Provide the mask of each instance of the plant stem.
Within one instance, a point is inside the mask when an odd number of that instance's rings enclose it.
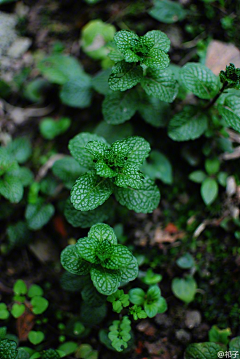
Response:
[[[205,111],[212,107],[224,91],[227,88],[228,82],[225,82],[222,87],[220,91],[216,94],[214,98],[212,99],[211,100],[203,109]]]

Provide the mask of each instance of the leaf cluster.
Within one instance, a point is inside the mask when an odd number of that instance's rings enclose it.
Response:
[[[131,329],[131,322],[128,317],[129,316],[125,316],[120,320],[115,320],[109,328],[108,338],[111,340],[111,343],[113,347],[116,351],[120,352],[127,348],[128,346],[128,342],[129,342],[131,338],[131,333],[130,335]]]

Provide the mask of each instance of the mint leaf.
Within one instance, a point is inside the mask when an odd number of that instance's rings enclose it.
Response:
[[[113,204],[112,201],[107,201],[102,205],[93,210],[89,211],[79,211],[74,208],[69,199],[66,203],[64,211],[64,214],[67,220],[73,227],[77,227],[86,228],[90,227],[96,223],[100,223],[106,221],[109,217],[111,213]]]
[[[85,275],[89,273],[90,268],[90,264],[86,261],[80,257],[76,249],[75,245],[68,245],[61,253],[61,263],[64,269],[73,274],[80,275]]]
[[[187,89],[197,96],[202,99],[210,99],[214,97],[218,92],[220,88],[220,82],[218,77],[209,69],[206,66],[199,63],[187,63],[180,71],[180,79],[181,81]]]
[[[112,71],[110,67],[109,69],[103,70],[97,73],[92,79],[92,86],[94,90],[101,94],[106,95],[110,92],[111,92],[108,82],[108,79]],[[123,59],[122,57],[121,60]]]
[[[144,138],[137,136],[133,136],[123,141],[122,144],[126,143],[128,147],[127,158],[127,164],[138,165],[142,164],[143,162],[148,156],[151,149],[149,144]]]
[[[178,91],[178,86],[176,81],[172,73],[169,69],[162,70],[156,69],[147,69],[146,77],[145,75],[141,81],[141,85],[148,95],[158,98],[163,101],[171,103],[176,98]]]
[[[60,98],[62,102],[63,103],[71,107],[80,108],[85,108],[89,106],[91,102],[91,96],[92,98],[91,89],[91,79],[88,75],[84,74],[80,76],[70,80],[64,84],[60,92]]]
[[[38,203],[36,204],[28,204],[26,208],[25,215],[29,229],[34,230],[38,230],[48,223],[48,222],[53,215],[55,210],[53,205],[49,203],[49,204]]]
[[[170,41],[166,34],[159,30],[151,30],[153,31],[149,31],[141,38],[144,40],[146,40],[152,43],[152,48],[155,49],[159,49],[165,52],[168,52],[170,48]]]
[[[169,108],[169,104],[158,99],[158,98],[151,96],[149,96],[144,92],[143,91],[138,102],[138,109],[137,109],[142,118],[148,123],[155,127],[164,127],[167,123],[170,109]]]
[[[124,60],[124,55],[118,48],[115,42],[111,42],[108,44],[108,48],[110,51],[108,55],[111,60],[115,62],[119,62],[123,60]]]
[[[29,139],[25,137],[18,137],[8,144],[6,148],[8,153],[19,163],[21,164],[27,161],[29,158],[31,154],[32,150],[31,144]]]
[[[22,186],[29,186],[33,181],[33,173],[28,168],[24,167],[20,167],[9,171],[8,172],[7,176],[15,177],[16,178],[21,182]]]
[[[117,92],[112,92],[107,94],[102,104],[102,109],[104,120],[109,124],[117,125],[123,123],[131,118],[135,113],[137,109],[138,105],[138,99],[134,91],[121,92],[115,91]]]
[[[164,69],[169,65],[170,59],[169,61],[169,56],[163,51],[162,50],[157,48],[154,48],[149,51],[149,52],[144,58],[142,62],[147,66],[152,68],[155,69]]]
[[[114,180],[114,184],[119,187],[123,187],[125,188],[132,187],[130,188],[138,189],[142,187],[144,178],[143,174],[138,170],[139,166],[135,166],[131,164],[127,164],[119,173]]]
[[[16,359],[18,354],[17,345],[15,341],[7,339],[3,339],[1,340],[0,341],[0,358],[3,359]]]
[[[99,292],[105,295],[109,295],[115,292],[118,288],[120,284],[120,275],[118,271],[110,270],[109,269],[96,267],[97,268],[91,268],[90,272],[91,278],[93,282],[94,285]]]
[[[240,97],[231,95],[226,97],[223,104],[218,106],[219,113],[221,114],[227,125],[231,127],[235,130],[239,132],[240,132]]]
[[[156,209],[159,203],[160,199],[160,193],[157,187],[152,180],[146,177],[144,180],[143,185],[140,189],[125,188],[117,187],[115,185],[114,192],[115,196],[117,200],[122,205],[127,207],[128,209],[133,210],[138,213],[151,213],[155,209]]]
[[[223,84],[227,83],[227,88],[233,88],[240,89],[240,69],[235,67],[235,65],[231,63],[230,62],[229,66],[226,66],[226,71],[220,71],[219,77],[220,75],[220,80]]]
[[[107,142],[111,144],[112,143],[118,140],[121,140],[132,135],[133,131],[132,125],[129,123],[122,124],[117,126],[118,131],[116,131],[116,127],[112,125],[107,124],[106,121],[101,121],[96,127],[94,131],[97,135],[102,136],[106,139]]]
[[[94,238],[89,237],[85,237],[78,240],[75,246],[75,248],[77,252],[80,257],[88,262],[95,264],[96,262],[96,264],[100,262],[97,256],[96,250],[97,250],[99,244],[97,240]]]
[[[138,45],[139,40],[139,36],[133,32],[131,31],[126,30],[122,30],[115,33],[114,37],[114,41],[116,44],[119,50],[124,54],[129,49],[131,49]]]
[[[172,166],[170,162],[166,156],[160,152],[156,150],[151,152],[149,158],[149,162],[145,162],[142,167],[143,172],[153,179],[159,179],[163,181],[164,183],[168,184],[172,184],[173,180],[172,171]]]
[[[172,1],[166,0],[153,0],[153,8],[148,12],[150,16],[159,21],[168,24],[183,20],[186,16],[187,12],[186,11],[180,3]]]
[[[96,172],[99,176],[107,178],[111,178],[116,176],[117,174],[117,172],[116,172],[109,167],[104,161],[105,160],[99,160],[96,164],[95,166]]]
[[[74,137],[74,138],[70,140],[69,145],[69,149],[71,154],[80,165],[85,167],[88,168],[92,168],[94,165],[93,161],[94,157],[87,151],[85,147],[89,141],[99,141],[105,143],[106,143],[106,140],[102,137],[95,134],[88,133],[82,132]]]
[[[128,263],[128,265],[121,268],[120,267],[121,282],[126,282],[131,281],[137,278],[138,274],[138,263],[136,258],[134,257],[132,257],[132,259],[130,263]]]
[[[88,237],[97,239],[99,242],[106,241],[106,240],[110,243],[114,245],[118,244],[117,243],[117,239],[116,235],[114,231],[109,225],[103,223],[99,223],[94,225],[93,225],[88,233]]]
[[[23,196],[23,186],[20,180],[14,176],[8,175],[9,174],[5,175],[3,179],[0,180],[0,194],[7,199],[12,203],[16,203],[20,202]]]
[[[134,64],[128,63],[122,61],[115,64],[112,69],[112,72],[108,80],[110,88],[114,91],[124,91],[133,87],[138,83],[140,82],[143,76],[143,72],[141,67]]]
[[[98,141],[94,140],[96,141],[89,141],[85,147],[89,153],[90,152],[93,155],[94,159],[99,160],[103,159],[105,156],[106,151],[108,150],[110,146],[108,144]]]
[[[230,351],[239,351],[240,349],[240,338],[239,336],[234,338],[230,341],[229,346]]]
[[[99,293],[94,286],[90,280],[84,287],[81,293],[83,301],[85,301],[88,305],[89,306],[98,307],[105,303],[106,299],[106,297]]]
[[[219,345],[214,343],[208,342],[204,342],[206,343],[202,343],[190,344],[185,352],[185,359],[215,359],[218,357],[218,353],[221,352],[222,353],[223,352],[223,348]]]
[[[168,134],[171,139],[175,141],[184,141],[193,140],[201,136],[207,129],[208,123],[208,119],[207,115],[201,112],[194,106],[188,105],[190,106],[185,106],[183,110],[172,117],[169,124],[168,130]]]
[[[206,178],[202,183],[201,188],[201,195],[203,200],[206,205],[208,205],[212,204],[217,197],[218,193],[218,184],[216,180],[212,178],[208,177],[210,178]]]
[[[8,226],[7,230],[8,240],[10,247],[19,247],[23,246],[28,243],[31,238],[31,233],[28,228],[26,223],[22,221],[18,221],[17,223],[12,225]]]
[[[71,123],[71,119],[67,117],[63,117],[58,120],[56,120],[50,117],[45,117],[40,123],[39,129],[43,137],[48,140],[51,140],[65,132],[66,132],[69,127]]]
[[[92,210],[101,205],[109,198],[113,191],[112,184],[108,179],[100,177],[93,171],[91,171],[81,176],[76,182],[72,189],[71,194],[71,201],[73,205],[77,210],[86,211]]]
[[[118,245],[113,247],[113,250],[111,254],[111,257],[105,261],[102,265],[103,266],[108,269],[119,269],[119,267],[127,266],[132,260],[133,256],[126,246],[120,245]]]
[[[65,157],[59,160],[55,161],[52,167],[52,172],[53,170],[54,175],[61,179],[63,181],[67,188],[71,188],[74,184],[78,177],[84,173],[85,169],[82,167],[80,165],[75,159],[70,156],[65,156]]]

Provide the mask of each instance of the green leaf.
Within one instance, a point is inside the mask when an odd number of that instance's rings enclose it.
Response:
[[[155,49],[159,49],[165,52],[168,52],[170,48],[170,41],[166,34],[159,30],[151,30],[153,31],[149,31],[141,38],[143,39],[152,42],[153,46],[152,48]]]
[[[56,54],[45,58],[39,62],[38,62],[37,66],[40,71],[50,82],[62,85],[71,79],[75,79],[77,77],[81,77],[84,73],[82,68],[79,62],[74,57]]]
[[[218,173],[220,168],[220,162],[218,158],[216,157],[214,158],[210,158],[206,159],[205,163],[205,167],[206,171],[209,175],[213,175]]]
[[[32,311],[33,313],[37,315],[41,314],[48,308],[49,302],[44,298],[40,296],[35,296],[31,299]]]
[[[37,79],[30,81],[27,83],[24,89],[24,93],[23,93],[25,98],[34,103],[43,103],[46,91],[48,90],[50,86],[49,82],[45,79],[41,78],[37,78]]]
[[[172,166],[170,162],[166,156],[157,150],[150,152],[149,161],[149,163],[145,162],[141,168],[143,172],[153,179],[159,179],[163,181],[164,183],[168,184],[172,184],[173,180],[172,173]]]
[[[65,157],[59,160],[55,161],[52,167],[52,172],[53,170],[54,175],[58,177],[63,181],[67,188],[71,188],[74,184],[78,177],[84,173],[85,172],[85,168],[81,167],[79,163],[73,158],[70,156],[65,156]]]
[[[213,325],[208,333],[209,337],[209,341],[211,342],[220,343],[226,345],[229,343],[230,339],[228,337],[233,334],[232,333],[230,328],[222,329],[222,330],[215,325],[214,326]]]
[[[78,358],[89,359],[98,359],[98,351],[93,350],[92,346],[88,344],[81,344],[78,348],[77,352],[77,356]]]
[[[116,131],[116,127],[112,125],[107,124],[105,121],[101,121],[97,126],[94,131],[97,135],[102,136],[105,138],[108,143],[112,143],[118,140],[122,140],[123,139],[132,136],[133,132],[133,128],[131,124],[130,123],[126,123],[119,125],[118,124],[117,130],[119,131]]]
[[[13,290],[16,295],[25,295],[27,292],[27,287],[24,281],[20,279],[16,281],[13,287]]]
[[[187,63],[180,71],[180,79],[181,81],[187,89],[197,96],[202,99],[210,99],[214,97],[218,92],[220,88],[220,82],[218,77],[209,69],[205,65],[198,63]]]
[[[80,238],[77,242],[75,246],[75,249],[79,256],[86,261],[94,264],[95,263],[99,263],[99,261],[96,252],[97,249],[99,244],[97,240],[95,238],[83,237],[85,238]]]
[[[194,259],[191,254],[187,252],[188,253],[186,253],[182,256],[179,258],[178,258],[176,262],[179,267],[185,269],[189,269],[193,267],[195,263],[194,260]]]
[[[150,268],[149,268],[146,273],[144,277],[140,279],[143,280],[141,281],[148,285],[153,285],[159,283],[162,279],[162,275],[154,273],[152,269]]]
[[[131,303],[138,305],[143,305],[145,298],[145,292],[140,288],[134,288],[129,291],[129,299]]]
[[[162,297],[160,297],[158,301],[158,313],[164,313],[167,309],[168,305],[167,307],[167,303],[166,300]]]
[[[229,346],[229,350],[232,351],[238,351],[239,353],[240,349],[240,338],[239,336],[234,338],[230,341]]]
[[[202,182],[201,189],[201,195],[203,200],[206,205],[208,205],[212,204],[217,197],[218,193],[218,184],[216,180],[212,178],[207,178]]]
[[[96,208],[101,205],[109,198],[113,191],[112,184],[109,179],[103,178],[97,175],[94,170],[81,176],[76,182],[72,189],[71,194],[71,201],[73,205],[77,210],[86,211],[92,210]]]
[[[106,153],[110,146],[108,144],[98,141],[89,141],[86,146],[87,151],[89,152],[93,155],[94,159],[99,160],[103,160],[101,159],[105,158]]]
[[[104,204],[91,211],[79,211],[74,208],[69,199],[66,203],[64,211],[64,214],[67,220],[73,227],[77,227],[86,228],[90,227],[96,223],[100,223],[108,220],[109,217],[113,208],[113,204],[111,200],[106,201]]]
[[[70,140],[69,145],[69,149],[71,154],[74,158],[80,165],[85,167],[88,168],[92,168],[94,165],[93,161],[94,157],[87,151],[85,147],[89,141],[100,141],[106,144],[106,140],[104,138],[94,134],[82,132],[74,137],[74,138]]]
[[[43,350],[41,353],[41,359],[59,359],[60,357],[60,356],[57,351],[52,349],[47,349],[49,350]]]
[[[28,297],[31,298],[35,297],[36,296],[42,296],[44,293],[41,287],[35,284],[31,285],[31,286],[28,291]]]
[[[109,124],[117,125],[123,123],[128,120],[132,118],[136,111],[138,106],[138,99],[135,91],[129,91],[125,92],[117,91],[115,92],[111,92],[107,94],[102,104],[102,109],[104,120]]]
[[[188,304],[189,303],[194,300],[194,299],[196,292],[197,286],[196,282],[193,277],[189,276],[185,277],[187,278],[174,278],[172,282],[172,290],[175,296],[181,300]]]
[[[117,174],[117,172],[107,165],[104,160],[100,160],[96,163],[95,167],[96,173],[100,176],[106,178],[111,178],[116,176]]]
[[[131,63],[127,63],[123,61],[120,62],[119,62],[112,68],[112,72],[109,78],[109,85],[112,91],[124,91],[128,89],[130,89],[136,85],[140,82],[143,76],[143,71],[141,67]]]
[[[133,255],[132,254],[127,248],[126,246],[121,245],[117,245],[113,247],[113,251],[111,254],[110,258],[108,259],[101,265],[105,267],[105,268],[112,269],[119,269],[119,267],[125,267],[132,262]]]
[[[97,307],[101,306],[106,301],[106,297],[99,293],[93,285],[92,282],[90,282],[86,284],[81,292],[82,298],[88,305],[88,306]]]
[[[155,48],[151,49],[147,55],[147,56],[144,57],[143,62],[145,65],[154,69],[164,69],[169,65],[170,59],[169,61],[169,56],[163,51],[159,49]]]
[[[10,247],[19,247],[23,246],[29,242],[31,238],[31,233],[28,228],[26,223],[22,221],[20,221],[16,223],[16,224],[8,226],[7,230],[8,240]]]
[[[124,144],[125,142],[128,147],[127,158],[127,164],[138,165],[142,164],[144,160],[148,157],[151,148],[149,144],[144,138],[138,136],[135,136],[128,138],[122,143]]]
[[[139,40],[139,36],[133,32],[132,31],[124,30],[120,30],[122,31],[118,31],[114,36],[114,41],[116,44],[118,48],[123,54],[129,49],[131,49],[138,45]]]
[[[65,342],[65,343],[60,345],[58,348],[60,350],[64,352],[65,352],[66,357],[67,356],[74,353],[76,350],[78,346],[78,344],[74,342],[70,341],[69,342]]]
[[[141,189],[137,189],[116,187],[114,189],[114,194],[118,202],[122,205],[127,207],[128,209],[133,210],[138,213],[151,213],[155,209],[156,209],[159,203],[160,199],[160,193],[158,188],[151,179],[147,178],[144,179],[144,183]]]
[[[240,98],[236,96],[230,95],[232,96],[227,96],[224,101],[223,105],[219,105],[218,108],[219,112],[222,116],[227,125],[231,127],[235,130],[239,132],[240,132]]]
[[[35,345],[39,344],[44,340],[45,336],[43,332],[39,331],[30,331],[28,335],[28,338],[31,343]]]
[[[71,107],[80,108],[85,108],[89,106],[91,102],[91,81],[89,76],[85,74],[83,74],[83,75],[70,80],[64,84],[60,92],[60,98],[62,102],[63,103]]]
[[[58,120],[54,120],[53,118],[47,117],[42,120],[39,127],[41,134],[45,139],[50,140],[51,140],[65,132],[66,132],[69,127],[71,123],[71,121],[69,118],[65,117],[62,118]]]
[[[160,100],[157,98],[152,96],[148,96],[145,92],[140,93],[140,98],[138,102],[138,109],[137,109],[142,118],[148,123],[155,127],[163,127],[167,124],[170,110],[169,108],[169,104]]]
[[[198,183],[202,183],[206,178],[206,176],[205,172],[201,171],[202,170],[198,170],[193,172],[189,175],[189,179],[193,181],[194,182]]]
[[[220,352],[224,354],[223,348],[219,345],[214,343],[207,342],[205,343],[190,344],[185,352],[185,359],[217,359],[218,357],[218,353]]]
[[[171,139],[175,141],[184,141],[193,140],[201,136],[207,129],[208,123],[208,119],[207,115],[199,111],[195,106],[189,105],[190,106],[185,106],[183,110],[175,115],[174,115],[169,124],[168,130],[168,134]]]
[[[4,339],[0,340],[0,358],[3,359],[16,359],[18,354],[17,345],[15,342],[15,341],[7,339]]]
[[[143,174],[139,171],[138,167],[140,166],[135,166],[131,164],[127,164],[116,177],[114,180],[114,184],[119,187],[127,188],[132,187],[130,188],[138,189],[142,187],[144,178]]]
[[[0,303],[0,320],[4,320],[8,319],[9,315],[10,315],[8,309],[7,310],[7,305],[4,303]],[[3,335],[0,335],[0,341],[1,343],[2,336]],[[5,335],[3,336],[4,338],[5,336]],[[1,327],[0,329],[2,329]]]
[[[94,90],[101,94],[106,95],[110,92],[111,92],[111,90],[108,83],[108,79],[112,71],[110,68],[109,69],[103,70],[97,73],[92,79],[92,86]]]
[[[49,204],[38,203],[36,204],[28,204],[26,208],[25,217],[26,218],[29,229],[34,230],[38,230],[42,228],[43,226],[47,224],[53,215],[55,210],[53,205],[49,203]]]
[[[106,241],[106,240],[112,244],[115,245],[117,244],[117,238],[115,233],[113,229],[108,225],[103,223],[100,223],[93,225],[88,233],[88,237],[97,239],[99,242]]]
[[[21,182],[22,186],[29,186],[33,181],[33,174],[30,169],[29,169],[25,167],[20,167],[9,171],[8,174],[8,176],[15,177]]]
[[[19,163],[21,164],[27,161],[29,158],[32,152],[32,149],[31,144],[29,139],[25,137],[18,137],[8,144],[6,148],[7,148],[8,153]]]
[[[81,258],[76,249],[75,245],[68,245],[61,253],[61,263],[64,269],[73,274],[80,275],[84,275],[88,274],[91,266],[90,264]]]
[[[19,318],[25,311],[25,305],[23,304],[14,303],[11,310],[11,314],[12,314],[14,318]]]
[[[148,304],[145,300],[144,305],[144,310],[149,318],[151,318],[155,317],[158,312],[158,303],[156,302],[150,303]]]
[[[178,91],[178,86],[172,72],[168,69],[163,70],[157,69],[147,69],[146,76],[142,77],[141,84],[143,88],[149,96],[152,96],[169,103],[173,102],[177,95]]]
[[[7,199],[12,203],[16,203],[20,202],[23,196],[23,186],[20,180],[17,178],[13,176],[6,174],[3,179],[0,180],[0,194]]]
[[[159,21],[165,23],[170,24],[184,19],[187,13],[186,11],[180,3],[172,1],[166,0],[154,0],[153,3],[153,8],[148,12],[150,16]]]
[[[137,260],[133,255],[131,262],[127,264],[129,265],[123,267],[119,270],[120,272],[121,278],[121,282],[126,282],[131,281],[136,279],[138,275],[138,264]]]
[[[83,324],[89,327],[92,327],[101,323],[104,318],[106,317],[107,313],[107,307],[105,302],[99,306],[95,307],[91,306],[89,306],[87,302],[83,302],[81,305],[81,312],[80,319]]]
[[[97,290],[102,294],[106,295],[110,295],[115,292],[118,288],[120,284],[120,276],[119,271],[111,270],[105,269],[107,268],[101,268],[97,267],[95,268],[91,268],[90,272],[93,283]]]

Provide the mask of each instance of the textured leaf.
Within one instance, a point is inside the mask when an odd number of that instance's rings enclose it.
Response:
[[[220,84],[219,77],[213,74],[213,72],[204,65],[199,63],[187,63],[180,71],[180,79],[181,81],[187,89],[200,98],[205,99],[210,99],[216,95],[220,88]]]
[[[104,158],[105,156],[106,150],[109,149],[110,146],[107,144],[100,141],[96,141],[97,140],[93,141],[89,141],[86,145],[85,147],[89,153],[90,152],[93,155],[94,159],[95,159],[99,160]]]
[[[127,164],[134,164],[132,165],[142,164],[143,162],[148,156],[151,149],[149,143],[143,138],[138,136],[135,136],[128,138],[124,141],[127,145],[128,146],[127,159]]]
[[[201,136],[207,129],[208,123],[208,119],[207,115],[201,112],[194,106],[185,106],[183,110],[175,115],[173,117],[170,121],[168,129],[168,134],[171,139],[175,141],[184,141],[193,140]]]
[[[155,209],[156,209],[159,203],[160,199],[160,194],[159,190],[152,180],[145,178],[144,183],[141,189],[137,189],[116,187],[114,189],[114,193],[117,200],[120,204],[127,207],[128,209],[133,210],[138,213],[151,213]]]
[[[150,178],[155,179],[157,178],[161,180],[165,183],[168,184],[172,184],[173,179],[172,174],[172,167],[170,162],[166,156],[157,150],[151,152],[149,157],[149,161],[147,164],[146,161],[142,167],[143,172],[149,176]]]
[[[126,267],[122,267],[120,270],[121,278],[121,282],[126,282],[131,281],[137,278],[138,274],[138,266],[137,259],[133,256],[131,261]]]
[[[112,92],[107,94],[102,104],[102,109],[104,120],[109,124],[117,125],[123,123],[131,118],[135,113],[137,109],[138,105],[138,99],[134,91],[120,92],[121,91]]]
[[[69,149],[71,154],[80,165],[88,168],[92,168],[94,166],[93,159],[94,159],[92,155],[87,151],[85,147],[89,141],[100,141],[104,143],[106,143],[105,139],[95,134],[88,133],[82,132],[69,141]]]
[[[239,336],[234,338],[230,341],[229,346],[230,351],[238,351],[239,353],[240,349],[240,338]]]
[[[131,31],[125,30],[120,30],[122,31],[118,31],[114,36],[114,41],[121,52],[125,54],[126,50],[134,48],[138,44],[139,40],[139,39],[138,35]]]
[[[152,41],[153,45],[153,47],[151,48],[158,49],[159,49],[165,52],[168,52],[170,48],[170,41],[166,34],[159,30],[151,30],[153,31],[148,31],[142,38],[147,40],[148,41]]]
[[[41,358],[44,359],[59,359],[60,357],[60,356],[57,351],[52,349],[47,349],[49,350],[43,350],[41,353]]]
[[[32,151],[31,144],[29,139],[25,137],[18,137],[7,145],[7,147],[6,147],[8,152],[17,162],[21,164],[25,162],[29,159],[30,156]]]
[[[194,300],[194,299],[196,292],[197,286],[196,282],[193,277],[189,276],[185,277],[187,278],[174,278],[172,282],[172,290],[175,296],[180,299],[186,303],[189,303]]]
[[[14,176],[8,175],[9,174],[5,175],[3,179],[0,180],[0,194],[7,199],[12,203],[16,203],[20,202],[23,196],[23,186],[20,180]]]
[[[152,96],[148,96],[145,92],[142,93],[138,105],[138,111],[145,121],[155,127],[163,127],[167,124],[170,110],[169,108],[169,104],[160,100],[157,98]]]
[[[44,204],[40,203],[38,204],[28,204],[26,209],[25,216],[29,228],[33,230],[37,230],[41,228],[46,224],[47,224],[50,219],[53,215],[55,210],[53,205],[49,203],[50,204]]]
[[[95,287],[100,293],[105,295],[109,295],[115,292],[118,288],[120,284],[120,275],[118,271],[110,270],[109,270],[105,268],[101,268],[97,267],[98,268],[93,268],[90,270],[91,278]]]
[[[131,164],[127,164],[119,173],[114,180],[114,184],[119,187],[127,188],[130,187],[136,189],[138,189],[142,187],[144,178],[143,174],[138,170],[139,166],[135,166]]]
[[[109,198],[113,191],[112,184],[108,179],[100,177],[94,172],[96,171],[91,171],[81,176],[76,182],[72,189],[71,194],[71,201],[73,205],[77,210],[86,211],[92,210],[96,208],[101,205]]]
[[[90,282],[86,285],[85,285],[81,293],[82,297],[82,298],[89,306],[98,307],[102,305],[106,301],[106,297],[99,293],[93,285],[92,282]]]
[[[95,166],[96,172],[99,176],[107,178],[111,178],[116,176],[117,174],[117,172],[116,172],[107,165],[104,161],[105,160],[99,160],[96,164]]]
[[[225,121],[227,125],[231,127],[235,130],[239,132],[240,132],[240,98],[237,96],[232,96],[232,95],[226,97],[223,105],[219,105],[218,108],[219,111]]]
[[[67,271],[65,271],[61,277],[60,280],[61,287],[65,290],[71,292],[78,292],[82,291],[89,282],[91,282],[90,276],[86,275],[81,275],[81,276],[73,274]]]
[[[16,359],[18,353],[17,346],[16,342],[12,340],[7,339],[4,339],[0,340],[0,358],[3,359]]]
[[[86,228],[90,227],[96,223],[100,223],[106,221],[109,217],[112,211],[113,204],[112,201],[107,200],[104,204],[93,210],[84,212],[85,211],[79,211],[74,208],[69,199],[66,203],[64,211],[64,214],[67,220],[73,227],[77,227]]]
[[[158,98],[163,101],[171,103],[176,98],[178,91],[178,86],[176,81],[172,73],[169,69],[162,70],[156,69],[148,69],[146,74],[141,81],[141,85],[148,95]]]
[[[112,244],[115,245],[117,244],[117,239],[116,235],[114,231],[109,225],[102,223],[98,223],[91,227],[90,231],[88,233],[88,237],[97,239],[99,242],[107,240],[108,241]]]
[[[179,21],[183,20],[185,17],[187,13],[186,11],[180,3],[172,1],[166,0],[154,0],[153,3],[153,7],[148,13],[155,19],[161,22],[169,24]]]
[[[124,55],[118,48],[115,42],[111,42],[108,44],[108,48],[110,51],[108,55],[111,60],[115,62],[119,62],[123,60],[124,60]]]
[[[170,59],[169,61],[169,56],[163,51],[162,50],[157,48],[153,48],[148,54],[148,55],[144,57],[143,62],[145,65],[150,67],[154,69],[164,69],[169,65]]]
[[[68,245],[61,253],[61,263],[64,269],[73,274],[80,275],[84,275],[88,274],[90,269],[91,265],[81,258],[78,253],[74,245]]]
[[[113,252],[111,253],[111,257],[102,263],[102,266],[108,269],[117,269],[120,267],[124,267],[128,265],[131,262],[133,257],[132,253],[128,250],[126,246],[120,245],[118,245],[113,247]]]
[[[21,183],[23,187],[28,186],[33,182],[33,174],[30,169],[29,169],[26,167],[20,167],[17,169],[9,171],[7,175],[13,177],[17,178]]]
[[[209,205],[214,202],[214,201],[217,197],[218,193],[218,185],[217,181],[213,178],[208,177],[202,182],[201,189],[201,195],[203,200],[206,205]]]
[[[60,98],[62,102],[63,103],[69,106],[79,108],[85,108],[89,106],[91,102],[91,86],[90,77],[84,74],[84,76],[78,77],[69,81],[64,84],[60,92]]]
[[[143,72],[141,67],[134,64],[128,63],[122,61],[118,63],[112,68],[112,72],[109,78],[109,85],[112,90],[115,91],[119,90],[120,91],[124,91],[128,89],[130,89],[136,85],[140,82],[143,76]]]
[[[206,343],[200,343],[190,344],[185,352],[185,359],[214,359],[218,358],[218,353],[220,352],[224,354],[223,349],[220,345],[214,343],[208,342],[204,342]]]
[[[75,159],[70,156],[65,156],[65,157],[61,159],[54,162],[52,169],[54,175],[58,177],[63,181],[67,188],[71,188],[79,176],[85,172],[85,169],[82,167],[80,165]]]
[[[95,263],[100,263],[96,254],[96,250],[99,244],[98,240],[94,238],[84,237],[85,238],[80,238],[77,242],[75,246],[76,251],[80,257],[89,262],[94,264]]]

